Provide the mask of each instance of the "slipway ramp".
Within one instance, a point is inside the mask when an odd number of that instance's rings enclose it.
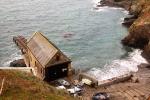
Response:
[[[132,74],[137,72],[139,70],[138,66],[142,64],[148,64],[147,60],[141,55],[142,51],[138,49],[135,49],[131,52],[130,52],[126,58],[119,59],[115,60],[108,64],[106,64],[102,69],[101,67],[93,68],[88,71],[84,73],[81,73],[79,79],[82,80],[82,79],[85,80],[85,79],[90,80],[87,82],[90,82],[96,86],[103,86],[110,85],[121,82],[125,81],[131,78]]]

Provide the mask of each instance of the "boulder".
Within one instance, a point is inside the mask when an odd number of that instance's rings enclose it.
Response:
[[[139,81],[138,77],[133,76],[131,79],[132,82],[134,83],[138,83]]]
[[[144,49],[149,55],[150,47],[149,43],[150,45],[149,39],[150,41],[150,1],[148,0],[139,0],[136,2],[132,2],[132,4],[130,8],[129,13],[135,16],[131,16],[132,20],[135,19],[136,19],[130,27],[129,29],[129,33],[122,41],[122,42],[124,45],[136,48]],[[129,24],[133,22],[129,21],[130,19],[130,18],[126,18],[125,21],[127,22],[123,24]]]
[[[137,26],[133,24],[130,28],[129,33],[129,35],[125,37],[122,41],[122,42],[124,45],[136,48],[144,49],[146,46],[147,45],[148,45],[150,37],[150,24],[146,24],[138,25]]]
[[[130,27],[133,23],[138,17],[139,16],[133,15],[129,15],[128,17],[124,18],[124,22],[122,24],[127,27]]]
[[[10,67],[26,67],[26,65],[23,59],[17,59],[19,60],[15,60],[10,63]]]
[[[128,20],[123,20],[125,21],[121,24],[127,27],[130,27],[136,19],[132,19]]]

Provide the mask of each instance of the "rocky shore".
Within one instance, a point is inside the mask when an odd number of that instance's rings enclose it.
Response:
[[[148,55],[145,57],[150,58],[150,46],[149,42],[150,38],[150,0],[103,0],[100,2],[102,6],[111,6],[120,7],[124,8],[129,11],[129,16],[126,18],[124,18],[124,22],[122,24],[127,27],[129,28],[129,32],[127,36],[121,41],[123,45],[132,47],[137,48],[144,49],[144,54]]]
[[[9,63],[11,64],[8,66],[13,67],[26,67],[26,65],[23,59],[17,59],[19,60],[15,60]]]
[[[142,0],[102,0],[101,2],[101,6],[109,6],[122,7],[129,11],[129,16],[126,18],[124,18],[124,22],[122,24],[127,27],[129,28],[129,34],[123,39],[122,40],[122,44],[136,48],[139,48],[144,50],[145,54],[147,54],[150,58],[150,46],[149,42],[150,38],[150,1]],[[149,71],[150,73],[149,67],[150,69],[149,65],[141,65],[139,68],[140,70],[132,76],[131,80],[129,80],[129,81],[116,84],[109,86],[96,88],[92,88],[88,86],[85,86],[83,96],[80,96],[84,99],[82,100],[90,100],[93,95],[94,94],[100,91],[108,93],[111,97],[109,98],[112,100],[130,100],[134,99],[141,100],[146,100],[149,96],[150,91],[150,87],[149,83],[150,81],[149,77],[150,79]],[[10,66],[19,67],[25,67],[25,63],[24,63],[23,59],[19,59],[10,63]],[[71,96],[70,98],[69,96],[68,100],[72,100]],[[37,91],[38,94],[38,92],[35,87],[34,91]],[[55,98],[55,94],[51,96]],[[49,93],[49,91],[46,91],[46,93]],[[26,90],[30,92],[31,90]],[[45,97],[50,97],[46,95]],[[57,98],[60,99],[61,96]],[[66,99],[66,96],[63,98]],[[147,89],[144,88],[149,88]],[[46,90],[41,90],[44,91]]]
[[[135,18],[136,19],[132,18],[130,20],[134,19],[133,23],[129,28],[129,32],[128,36],[125,37],[122,41],[123,44],[129,46],[146,50],[147,52],[148,47],[146,47],[150,44],[148,44],[150,39],[150,1],[146,0],[134,0],[136,1],[131,1],[133,2],[130,8],[129,13],[133,15]]]
[[[115,7],[113,6],[117,7],[121,7],[127,10],[129,10],[131,5],[131,1],[129,0],[101,0],[100,3],[101,5],[98,6],[106,6]]]
[[[123,45],[135,48],[139,48],[144,50],[143,55],[144,53],[144,57],[149,58],[150,58],[150,42],[149,44],[150,36],[150,0],[103,0],[99,2],[102,4],[97,7],[103,6],[120,7],[124,8],[129,11],[129,16],[126,18],[124,18],[124,22],[122,24],[127,27],[129,28],[129,32],[127,36],[124,38],[121,41]],[[86,93],[84,97],[85,98],[87,99],[89,95],[91,95],[93,91],[102,91],[106,92],[110,94],[112,98],[109,99],[114,100],[149,100],[150,93],[149,89],[147,92],[147,88],[150,88],[149,84],[150,80],[149,73],[149,64],[147,65],[142,64],[138,66],[139,70],[139,71],[133,74],[133,79],[132,77],[129,81],[116,84],[107,87],[95,89],[87,88],[90,89]]]

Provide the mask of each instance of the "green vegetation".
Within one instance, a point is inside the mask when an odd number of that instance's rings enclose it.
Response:
[[[0,70],[0,86],[1,88],[2,79],[5,77],[4,85],[2,93],[1,97],[0,95],[0,100],[73,100],[73,98],[68,95],[65,91],[56,90],[56,89],[45,82],[42,81],[38,79],[31,75],[31,74],[20,71],[4,70]]]

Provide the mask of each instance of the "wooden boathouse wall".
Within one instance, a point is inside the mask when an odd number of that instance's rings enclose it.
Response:
[[[71,65],[71,60],[65,55],[50,41],[44,36],[43,37],[42,33],[37,32],[26,42],[26,46],[22,48],[22,46],[20,44],[21,42],[18,43],[19,48],[21,48],[21,51],[24,51],[26,52],[23,52],[24,58],[25,61],[27,66],[32,67],[34,69],[33,72],[36,76],[43,80],[54,80],[58,78],[65,77],[71,75],[71,70],[72,72]]]

